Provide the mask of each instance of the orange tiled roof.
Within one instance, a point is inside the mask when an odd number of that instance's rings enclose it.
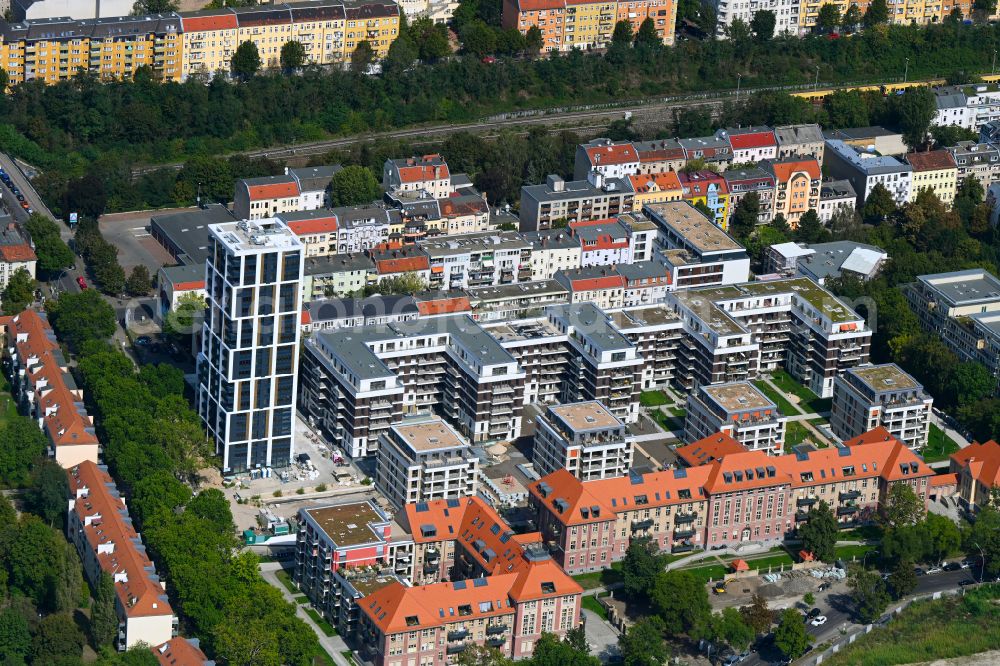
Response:
[[[279,199],[286,198],[298,197],[300,193],[298,186],[293,179],[286,182],[278,182],[262,184],[248,185],[249,197],[251,201]]]
[[[420,316],[426,316],[457,313],[464,312],[470,312],[472,308],[467,296],[417,301],[416,305]]]
[[[1000,486],[1000,444],[993,440],[982,443],[975,442],[951,455],[951,459],[961,467],[969,469],[970,473],[976,481],[989,487]]]
[[[0,245],[0,259],[8,263],[36,261],[37,257],[32,248],[26,244],[15,244],[11,245]]]
[[[930,481],[930,487],[955,486],[958,482],[958,475],[955,473],[951,473],[947,474],[939,474],[934,476]]]
[[[93,424],[83,405],[82,395],[77,391],[71,390],[66,381],[71,378],[64,365],[59,347],[46,317],[35,310],[27,310],[9,319],[8,332],[27,380],[35,390],[39,414],[43,414],[42,421],[44,430],[55,447],[77,445],[94,445],[98,443]]]
[[[111,478],[106,471],[95,463],[87,461],[67,470],[70,493],[75,500],[74,510],[89,546],[95,553],[102,547],[96,558],[101,568],[113,578],[115,590],[125,614],[130,618],[173,615],[164,587],[152,579],[153,564],[143,550],[138,547],[141,541],[128,516],[128,511]]]
[[[336,216],[332,214],[328,216],[304,220],[300,220],[288,222],[288,227],[298,236],[334,232],[338,230],[338,220]]]
[[[675,452],[687,465],[692,467],[710,463],[729,454],[745,452],[748,450],[730,435],[723,433],[716,433],[676,449]]]
[[[637,152],[631,143],[626,143],[622,144],[617,144],[587,147],[586,152],[592,165],[597,166],[607,164],[618,164],[637,163],[639,159]],[[568,0],[567,4],[587,4],[592,0]]]
[[[565,0],[518,0],[518,7],[521,12],[538,11],[560,9],[564,9],[566,4]]]
[[[821,178],[821,174],[819,163],[814,159],[804,159],[802,160],[789,160],[772,162],[770,165],[777,180],[781,182],[786,182],[790,180],[793,175],[798,172],[806,172],[812,180],[817,180]]]
[[[763,148],[763,147],[776,146],[776,140],[773,130],[765,130],[756,132],[749,132],[741,134],[729,135],[730,144],[734,150],[742,149]]]
[[[418,159],[410,158],[398,166],[399,178],[402,183],[412,183],[433,180],[442,180],[450,177],[450,170],[439,154],[427,154]]]
[[[236,15],[231,13],[208,16],[182,16],[181,20],[184,33],[192,32],[225,30],[229,29],[234,30],[238,28],[238,24]]]
[[[203,651],[191,640],[178,636],[163,644],[150,648],[162,666],[203,666],[208,660]]]
[[[380,259],[375,260],[377,274],[387,274],[413,272],[429,270],[429,257],[418,255],[416,256],[408,256]]]
[[[618,275],[610,275],[601,277],[572,279],[572,286],[575,291],[588,291],[606,289],[625,288],[625,278]]]
[[[670,171],[654,174],[629,175],[629,179],[635,192],[642,193],[661,191],[681,190],[682,186],[679,178],[676,172]]]

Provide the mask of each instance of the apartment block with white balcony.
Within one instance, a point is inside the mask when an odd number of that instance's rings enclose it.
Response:
[[[407,504],[443,499],[454,499],[475,496],[478,490],[478,458],[472,454],[470,445],[456,430],[438,417],[396,424],[381,434],[380,441],[375,486],[398,510]]]
[[[842,439],[849,439],[882,425],[895,437],[912,449],[918,450],[925,446],[928,440],[933,400],[923,389],[922,385],[895,364],[885,364],[856,367],[848,370],[835,379],[830,423],[835,434]]]
[[[616,417],[599,401],[582,402],[551,406],[546,413],[538,417],[533,448],[533,459],[535,470],[543,476],[563,467],[583,481],[625,476],[632,465],[634,438],[629,434],[624,423]]]
[[[688,397],[685,425],[685,441],[693,442],[720,432],[731,436],[752,451],[764,451],[770,455],[780,455],[783,451],[787,418],[782,415],[774,402],[748,381],[702,386]]]

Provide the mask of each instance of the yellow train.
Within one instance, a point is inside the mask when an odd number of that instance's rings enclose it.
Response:
[[[915,87],[933,87],[946,85],[946,81],[942,79],[926,80],[894,83],[836,87],[816,90],[809,90],[791,93],[794,96],[816,102],[822,102],[826,97],[835,92],[856,90],[864,92],[880,92],[885,95],[892,94],[904,89]],[[997,83],[1000,79],[1000,74],[990,74],[979,77],[983,83]]]

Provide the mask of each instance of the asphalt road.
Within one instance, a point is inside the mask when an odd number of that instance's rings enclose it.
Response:
[[[830,590],[816,595],[815,607],[819,608],[822,614],[827,617],[827,622],[819,627],[806,625],[807,632],[812,638],[812,645],[819,645],[838,636],[841,629],[850,629],[855,622],[853,605],[846,582],[837,582]],[[961,581],[971,579],[973,575],[968,569],[921,576],[917,578],[917,587],[911,596],[920,596],[958,588]],[[775,650],[765,648],[759,653],[752,653],[740,666],[762,666],[778,662],[783,656]],[[889,607],[890,611],[898,605],[894,604]]]

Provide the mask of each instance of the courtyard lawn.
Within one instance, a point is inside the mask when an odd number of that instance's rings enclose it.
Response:
[[[790,403],[781,393],[775,390],[763,380],[757,380],[753,382],[756,387],[775,403],[782,415],[789,416],[800,414],[802,412]]]
[[[928,463],[947,460],[951,454],[957,452],[959,449],[958,445],[937,426],[931,423],[928,443],[922,452],[924,460]]]
[[[655,390],[645,391],[640,394],[640,404],[645,407],[654,407],[668,404],[669,400],[667,396],[663,391]]]
[[[592,589],[600,587],[604,587],[616,583],[621,582],[622,578],[621,573],[621,563],[616,562],[612,564],[611,568],[599,571],[580,574],[573,576],[573,579],[585,589]]]
[[[302,593],[295,585],[292,581],[289,573],[284,569],[280,569],[276,571],[276,577],[287,590],[294,596],[302,595]]]
[[[581,604],[582,608],[586,609],[596,614],[604,620],[608,620],[607,612],[594,595],[586,595],[581,598]]]
[[[683,431],[684,425],[683,417],[671,416],[659,409],[650,411],[650,415],[659,426],[665,430],[679,433]]]
[[[325,635],[329,637],[336,636],[337,634],[336,630],[328,622],[322,618],[316,610],[312,608],[304,608],[306,614],[318,625]]]
[[[700,583],[705,584],[709,582],[723,579],[728,570],[728,568],[720,564],[705,566],[681,570],[692,574]]]
[[[836,558],[849,562],[856,559],[860,562],[866,553],[877,550],[877,545],[850,545],[846,546],[839,546],[835,548]]]
[[[799,445],[808,437],[812,434],[809,430],[804,427],[801,423],[794,421],[788,421],[786,427],[785,441],[784,448],[785,452],[789,453],[793,452],[793,447]]]
[[[784,370],[777,370],[772,377],[772,382],[787,393],[796,395],[799,399],[799,406],[807,413],[821,413],[831,410],[832,400],[828,398],[820,398],[809,389],[803,386]]]

